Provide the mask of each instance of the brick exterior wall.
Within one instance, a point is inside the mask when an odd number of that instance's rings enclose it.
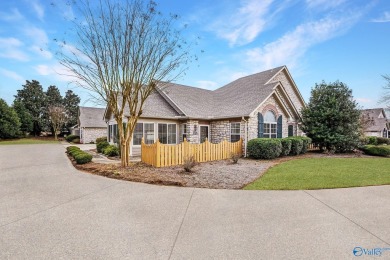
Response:
[[[199,143],[199,130],[200,132],[199,125],[199,121],[195,120],[189,120],[186,122],[187,126],[187,141],[191,143]]]
[[[100,137],[107,136],[107,128],[83,128],[80,130],[81,138],[80,142],[85,143],[95,142],[96,140],[96,138]]]
[[[209,141],[213,143],[218,143],[224,140],[230,141],[230,121],[228,120],[222,120],[220,121],[212,121],[210,124],[210,139]]]

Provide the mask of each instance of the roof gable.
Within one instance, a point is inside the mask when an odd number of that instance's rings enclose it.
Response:
[[[106,127],[106,122],[105,124],[104,118],[105,108],[85,107],[80,106],[79,109],[79,115],[78,117],[79,127]]]

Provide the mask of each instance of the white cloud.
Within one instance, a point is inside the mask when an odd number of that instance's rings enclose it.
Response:
[[[35,45],[30,48],[32,51],[46,59],[50,59],[54,56],[53,55],[50,51],[46,50],[39,46]]]
[[[58,63],[54,63],[52,64],[41,64],[34,67],[33,67],[38,74],[43,76],[52,77],[57,80],[70,83],[70,82],[74,82],[76,79],[73,75],[74,75],[71,71],[62,65]]]
[[[374,101],[372,99],[364,98],[355,98],[356,101],[360,103],[370,103]]]
[[[260,1],[256,0],[247,0],[245,1],[241,1],[241,5],[239,9],[233,11],[236,13],[221,17],[212,25],[212,30],[216,32],[217,36],[227,40],[231,46],[236,45],[243,45],[247,44],[251,42],[265,29],[265,25],[267,22],[266,17],[269,16],[269,10],[273,0],[264,0]]]
[[[196,86],[197,86],[204,89],[211,89],[209,90],[215,89],[218,85],[218,83],[213,81],[201,80],[196,82]]]
[[[323,10],[334,8],[339,6],[345,2],[347,1],[345,0],[306,0],[306,3],[308,7],[312,9],[314,8],[318,9]]]
[[[313,22],[304,23],[298,26],[292,31],[287,33],[277,40],[273,42],[269,43],[262,47],[254,48],[246,51],[245,56],[247,65],[250,65],[253,70],[256,71],[282,65],[287,65],[291,68],[294,68],[297,64],[302,56],[313,46],[320,43],[335,37],[347,31],[357,20],[360,15],[355,13],[355,16],[350,16],[339,18],[332,16]]]
[[[373,19],[372,18],[371,22],[382,23],[386,22],[390,22],[390,12],[384,12],[379,18]]]
[[[25,35],[29,37],[32,42],[36,45],[43,47],[47,45],[49,41],[48,38],[48,37],[45,31],[37,27],[33,26],[29,26],[25,28],[24,27],[24,31]]]
[[[12,11],[4,12],[0,12],[0,19],[9,22],[19,21],[23,19],[24,19],[23,15],[21,15],[21,14],[17,8],[14,8],[10,10]]]
[[[2,68],[0,68],[0,73],[4,76],[15,80],[21,83],[25,82],[24,81],[24,78],[20,75],[13,71]]]
[[[24,52],[20,50],[20,48],[23,44],[21,41],[15,38],[11,37],[7,38],[0,38],[0,47],[1,51],[0,53],[0,57],[18,60],[21,61],[28,61],[29,57]]]
[[[39,20],[43,21],[43,20],[45,13],[43,6],[38,2],[40,1],[31,1],[28,3],[30,3]]]

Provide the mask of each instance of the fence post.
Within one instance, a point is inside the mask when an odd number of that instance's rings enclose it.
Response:
[[[160,167],[161,163],[160,152],[160,144],[159,139],[157,139],[156,146],[156,158],[157,156],[156,165],[154,166],[159,167]]]

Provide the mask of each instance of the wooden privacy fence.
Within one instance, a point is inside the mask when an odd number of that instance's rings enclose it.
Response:
[[[217,144],[210,143],[208,140],[200,144],[193,144],[185,140],[181,143],[176,145],[161,144],[158,140],[153,144],[145,144],[142,138],[141,147],[141,161],[156,167],[163,167],[184,164],[184,160],[192,155],[196,162],[203,162],[226,159],[230,158],[234,154],[242,155],[242,139],[233,143],[228,142],[225,140]]]

